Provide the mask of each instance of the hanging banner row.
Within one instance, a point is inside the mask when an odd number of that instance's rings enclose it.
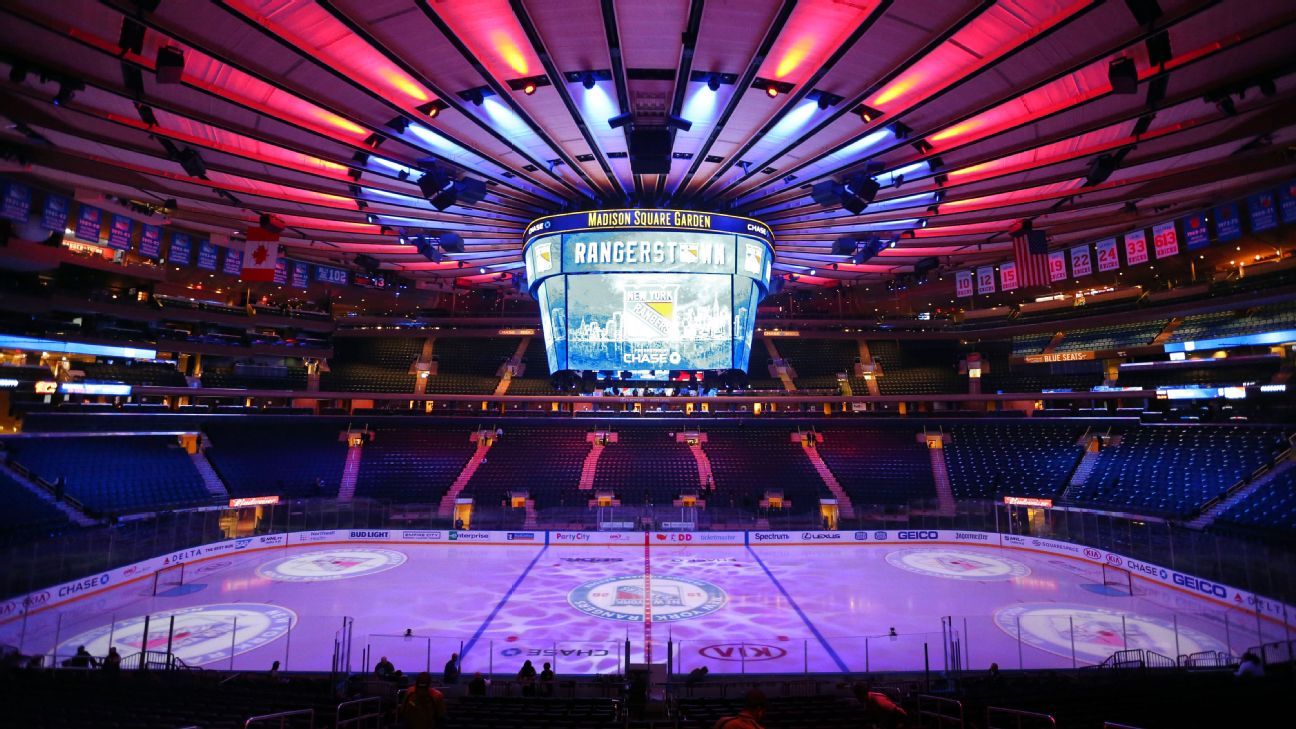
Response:
[[[1049,252],[1047,269],[1050,283],[1115,270],[1121,267],[1122,249],[1126,268],[1149,263],[1151,252],[1157,260],[1205,248],[1212,243],[1212,226],[1214,231],[1214,242],[1222,244],[1238,240],[1243,234],[1241,202],[1230,202],[1214,207],[1210,214],[1199,212],[1153,226],[1150,230],[1140,229],[1119,236]],[[1275,190],[1258,193],[1247,198],[1245,204],[1251,232],[1258,233],[1296,222],[1296,180]],[[955,272],[956,296],[967,297],[1017,289],[1020,285],[1016,261],[994,266],[982,266],[975,269]]]

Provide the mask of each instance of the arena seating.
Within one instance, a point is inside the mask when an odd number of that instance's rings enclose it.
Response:
[[[1276,359],[1270,366],[1261,365],[1223,366],[1221,362],[1208,367],[1182,367],[1153,369],[1121,367],[1117,382],[1118,386],[1135,386],[1154,389],[1160,386],[1173,385],[1226,386],[1251,383],[1258,384],[1268,384],[1279,368]]]
[[[498,368],[513,355],[518,345],[518,338],[459,338],[439,337],[434,341],[433,355],[438,364],[438,374],[427,379],[426,392],[461,394],[488,394],[494,391],[500,379],[497,375]]]
[[[766,713],[762,725],[769,727],[815,727],[821,729],[856,729],[861,726],[861,708],[855,699],[841,696],[819,696],[815,697],[775,697],[767,699]],[[680,717],[679,728],[684,729],[712,729],[721,718],[736,716],[743,708],[743,698],[711,698],[682,699],[678,701]]]
[[[649,427],[614,427],[618,437],[617,441],[606,446],[599,459],[594,482],[595,489],[613,491],[624,504],[636,504],[649,503],[668,506],[684,492],[697,493],[700,488],[697,463],[686,444],[676,442],[673,434],[664,428]]]
[[[1296,468],[1288,468],[1271,480],[1229,507],[1216,519],[1221,524],[1247,528],[1258,528],[1264,530],[1281,530],[1289,533],[1296,532]]]
[[[6,442],[13,459],[51,483],[62,477],[65,481],[65,492],[96,513],[128,513],[208,504],[213,501],[191,461],[174,436],[71,436],[40,438],[15,438]]]
[[[959,375],[956,366],[957,358],[953,348],[942,343],[911,343],[902,348],[898,343],[888,340],[870,340],[868,344],[871,356],[882,365],[882,374],[877,380],[881,395],[966,393],[968,389],[966,378]]]
[[[792,428],[755,425],[707,424],[705,428],[708,438],[703,447],[710,461],[715,485],[715,493],[707,498],[717,506],[744,506],[754,510],[766,490],[780,490],[791,503],[792,513],[812,512],[818,510],[818,499],[830,496],[819,475],[814,469],[800,444],[791,442]]]
[[[1088,391],[1104,382],[1102,373],[1049,373],[1049,365],[1021,365],[1015,368],[1005,364],[1002,369],[993,363],[990,372],[983,375],[981,379],[981,393],[1025,393],[1055,390]]]
[[[69,526],[70,522],[58,508],[31,492],[4,472],[0,472],[0,502],[5,506],[0,512],[0,539],[20,537],[35,539],[48,536]]]
[[[486,458],[473,475],[463,495],[473,497],[479,505],[492,507],[503,502],[511,491],[527,491],[536,502],[537,507],[585,505],[592,494],[578,492],[582,466],[591,445],[585,440],[589,427],[565,425],[544,426],[514,425],[504,422],[502,435],[489,450]],[[536,464],[545,463],[545,469],[537,469]]]
[[[1012,338],[1012,356],[1022,356],[1041,353],[1056,334],[1050,331],[1040,333],[1017,335]]]
[[[1187,516],[1202,504],[1225,491],[1273,457],[1275,444],[1281,442],[1282,430],[1274,428],[1226,426],[1152,426],[1130,427],[1123,433],[1119,444],[1104,448],[1084,485],[1068,490],[1068,498],[1108,507],[1157,515]]]
[[[781,338],[776,343],[780,353],[796,372],[795,383],[799,389],[837,392],[839,388],[837,376],[840,373],[853,374],[854,363],[859,357],[858,346],[853,339],[813,339]]]
[[[1040,424],[1006,423],[1002,424],[956,424],[943,428],[950,436],[944,448],[952,493],[959,498],[995,498],[1008,493],[1021,496],[1055,496],[1063,490],[1084,449],[1077,442],[1084,432],[1085,427],[1068,424]]]
[[[324,391],[414,392],[414,375],[408,373],[411,365],[418,357],[423,347],[423,339],[416,337],[348,337],[334,339],[334,356],[330,362],[329,371],[322,374],[320,387]]]
[[[1296,304],[1286,303],[1263,306],[1249,311],[1228,311],[1188,316],[1172,334],[1169,341],[1176,343],[1261,333],[1268,331],[1296,328]]]
[[[458,476],[477,447],[469,438],[470,427],[438,426],[377,427],[373,439],[361,448],[361,466],[356,485],[356,495],[404,502],[437,503]]]
[[[279,495],[289,497],[336,495],[346,457],[347,445],[338,436],[345,428],[337,425],[313,423],[307,420],[289,425],[277,424],[261,424],[245,421],[207,425],[204,429],[210,444],[206,451],[207,456],[232,496]],[[316,494],[316,479],[322,481],[322,494]]]
[[[554,390],[551,384],[546,350],[543,337],[533,335],[523,356],[523,362],[526,368],[522,377],[512,377],[508,391],[509,395],[544,395],[553,394]]]
[[[1068,330],[1055,351],[1059,352],[1078,351],[1091,351],[1106,350],[1147,345],[1165,328],[1168,320],[1156,320],[1151,322],[1141,322]]]
[[[174,387],[185,387],[187,383],[184,376],[171,363],[157,363],[128,360],[124,360],[119,363],[111,361],[73,363],[72,368],[85,372],[84,381],[91,382],[118,382],[133,385],[148,385]]]
[[[747,368],[748,382],[748,389],[758,391],[778,392],[785,389],[781,381],[769,374],[770,357],[762,341],[758,339],[753,339]]]
[[[204,369],[201,379],[203,387],[256,389],[261,390],[305,390],[307,385],[307,369],[299,367],[287,367],[283,375],[264,375],[242,374],[228,368]]]
[[[544,729],[610,729],[624,725],[617,722],[617,706],[613,701],[604,699],[556,699],[481,697],[477,698],[461,698],[449,703],[447,727],[470,729],[489,727],[508,727]]]
[[[927,446],[918,442],[914,427],[866,427],[818,427],[824,439],[818,446],[819,453],[855,505],[878,504],[901,504],[932,499],[936,496]]]

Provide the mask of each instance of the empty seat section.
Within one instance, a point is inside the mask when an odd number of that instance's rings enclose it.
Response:
[[[697,463],[687,444],[675,442],[674,433],[663,427],[617,427],[618,441],[607,444],[600,457],[595,475],[594,486],[596,490],[610,490],[620,498],[623,504],[642,504],[669,505],[684,492],[697,493],[700,487]]]
[[[1182,367],[1155,369],[1141,368],[1121,368],[1117,384],[1121,386],[1133,386],[1154,389],[1160,386],[1175,385],[1224,386],[1269,383],[1278,371],[1279,363],[1276,358],[1271,365],[1222,366],[1218,364],[1205,367]]]
[[[72,363],[71,368],[85,373],[84,381],[91,382],[123,383],[133,385],[150,386],[186,387],[187,381],[172,363],[160,363],[125,360],[120,362],[109,361]]]
[[[206,455],[232,496],[280,495],[288,497],[333,496],[338,492],[348,445],[338,437],[344,428],[337,425],[312,423],[308,420],[274,425],[244,422],[212,424],[205,428],[209,444]],[[317,491],[317,480],[322,484]]]
[[[29,490],[4,472],[0,472],[0,502],[5,506],[0,512],[0,538],[6,539],[20,537],[38,538],[63,529],[71,525],[65,514],[52,504]]]
[[[1109,350],[1118,348],[1148,345],[1166,326],[1168,320],[1158,320],[1151,322],[1146,322],[1112,325],[1071,330],[1067,331],[1055,352]]]
[[[499,383],[498,370],[514,353],[518,345],[518,339],[493,337],[471,338],[467,337],[453,338],[438,337],[434,342],[433,355],[438,364],[438,374],[427,379],[426,392],[461,394],[491,394]]]
[[[819,429],[824,441],[818,445],[820,455],[854,504],[900,504],[937,498],[926,445],[918,442],[916,432],[910,428],[831,427]]]
[[[1187,516],[1205,502],[1219,495],[1272,458],[1276,447],[1283,445],[1281,430],[1273,428],[1229,426],[1151,426],[1131,427],[1122,435],[1119,444],[1104,448],[1083,487],[1073,487],[1068,493],[1069,498],[1101,506],[1152,514]]]
[[[320,389],[327,392],[363,391],[372,392],[413,392],[415,376],[409,373],[410,365],[421,355],[424,339],[417,337],[349,337],[334,339],[334,355],[330,362],[330,370],[321,375]]]
[[[707,497],[710,505],[755,508],[767,490],[781,491],[792,502],[791,511],[799,513],[817,510],[819,499],[830,495],[800,444],[791,441],[791,428],[757,425],[747,426],[709,424],[705,428],[708,440],[702,445],[711,465],[716,493]]]
[[[1022,356],[1042,353],[1045,348],[1055,335],[1053,331],[1021,335],[1015,335],[1012,339],[1012,356]]]
[[[1083,453],[1083,446],[1078,442],[1085,431],[1085,427],[1063,424],[958,424],[944,427],[950,438],[945,445],[946,464],[952,492],[956,498],[996,498],[1005,495],[1049,497],[1060,494]]]
[[[505,423],[502,434],[488,452],[486,458],[475,472],[462,496],[473,497],[479,506],[494,507],[504,502],[512,491],[528,491],[538,507],[584,505],[592,495],[578,491],[582,467],[591,445],[586,440],[587,429],[582,426],[524,426]]]
[[[967,379],[959,374],[957,368],[957,353],[953,346],[937,342],[907,342],[903,347],[893,340],[875,340],[868,343],[871,355],[882,367],[881,375],[877,378],[880,394],[885,395],[966,393],[968,389]]]
[[[1185,342],[1261,333],[1269,331],[1284,330],[1296,328],[1296,302],[1262,306],[1248,311],[1230,311],[1188,316],[1172,333],[1169,342]]]
[[[93,511],[104,513],[125,513],[210,504],[213,500],[187,454],[174,436],[112,436],[18,438],[7,441],[13,459],[51,483],[63,477],[65,492]]]
[[[523,356],[523,362],[525,370],[522,376],[512,378],[507,394],[514,395],[549,395],[555,393],[550,381],[550,374],[543,337],[533,335]]]
[[[1217,524],[1286,532],[1289,534],[1296,529],[1296,468],[1289,468],[1229,507],[1218,516]]]
[[[356,495],[407,502],[428,503],[438,502],[460,473],[475,451],[476,444],[470,440],[469,428],[444,426],[434,427],[405,426],[375,428],[373,439],[361,448],[361,465],[356,484]]]
[[[799,389],[839,391],[838,373],[850,375],[859,356],[856,341],[847,339],[807,339],[785,338],[777,341],[777,346],[783,358],[788,361],[796,373],[795,383]]]

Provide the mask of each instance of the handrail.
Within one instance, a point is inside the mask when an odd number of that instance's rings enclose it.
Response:
[[[283,729],[291,717],[297,717],[304,716],[308,717],[307,729],[314,729],[314,709],[301,709],[274,713],[249,717],[244,723],[244,729],[246,729],[257,723],[262,723],[278,719],[278,728]]]
[[[987,707],[986,714],[986,729],[1023,729],[1030,726],[1041,726],[1056,727],[1056,720],[1052,715],[1035,712],[999,707]],[[995,724],[995,714],[1015,718],[1015,723],[1011,726],[1007,724]],[[1027,720],[1031,723],[1022,723]]]
[[[932,726],[936,729],[954,728],[961,729],[965,726],[964,707],[961,701],[953,699],[925,694],[919,694],[917,698],[919,722],[920,726],[927,727],[928,723],[924,719],[929,718],[934,720]],[[952,709],[955,713],[947,713],[946,709]]]
[[[351,726],[360,726],[367,720],[374,720],[373,726],[376,728],[381,726],[381,720],[383,715],[381,698],[376,696],[368,697],[339,703],[336,708],[334,729],[340,729]],[[344,707],[355,707],[359,713],[352,717],[343,719]],[[370,703],[374,704],[373,710],[367,712],[361,707]]]
[[[1105,721],[1103,725],[1103,729],[1140,729],[1142,728],[1130,725],[1113,722],[1107,722]]]

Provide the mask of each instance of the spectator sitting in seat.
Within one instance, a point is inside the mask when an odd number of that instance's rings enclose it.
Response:
[[[766,699],[763,693],[758,689],[752,689],[746,694],[743,710],[735,716],[723,717],[714,725],[714,729],[763,729],[760,720],[764,717],[766,710]]]
[[[446,685],[452,685],[457,683],[460,675],[459,658],[457,653],[452,653],[451,657],[446,663],[443,670],[443,683]]]
[[[468,684],[468,696],[486,696],[487,684],[480,672],[476,672]]]
[[[1246,651],[1243,655],[1235,676],[1240,677],[1262,678],[1265,674],[1264,666],[1258,655],[1250,651]]]
[[[539,695],[547,697],[553,697],[556,681],[556,677],[549,662],[543,663],[543,668],[539,676]]]
[[[76,653],[70,658],[64,660],[62,665],[65,667],[80,668],[92,668],[98,665],[97,660],[89,653],[84,645],[78,647]]]
[[[690,672],[686,680],[686,683],[691,685],[699,683],[706,678],[709,673],[709,669],[706,665],[701,667],[695,668]]]
[[[535,696],[535,691],[536,671],[530,660],[526,660],[517,675],[517,679],[524,697],[529,696]]]
[[[433,729],[443,725],[446,715],[445,700],[441,692],[431,687],[430,673],[424,672],[418,675],[414,685],[404,692],[402,696],[399,712],[408,729]]]
[[[380,678],[388,679],[395,673],[395,666],[390,662],[386,656],[383,656],[374,668],[374,675]]]

